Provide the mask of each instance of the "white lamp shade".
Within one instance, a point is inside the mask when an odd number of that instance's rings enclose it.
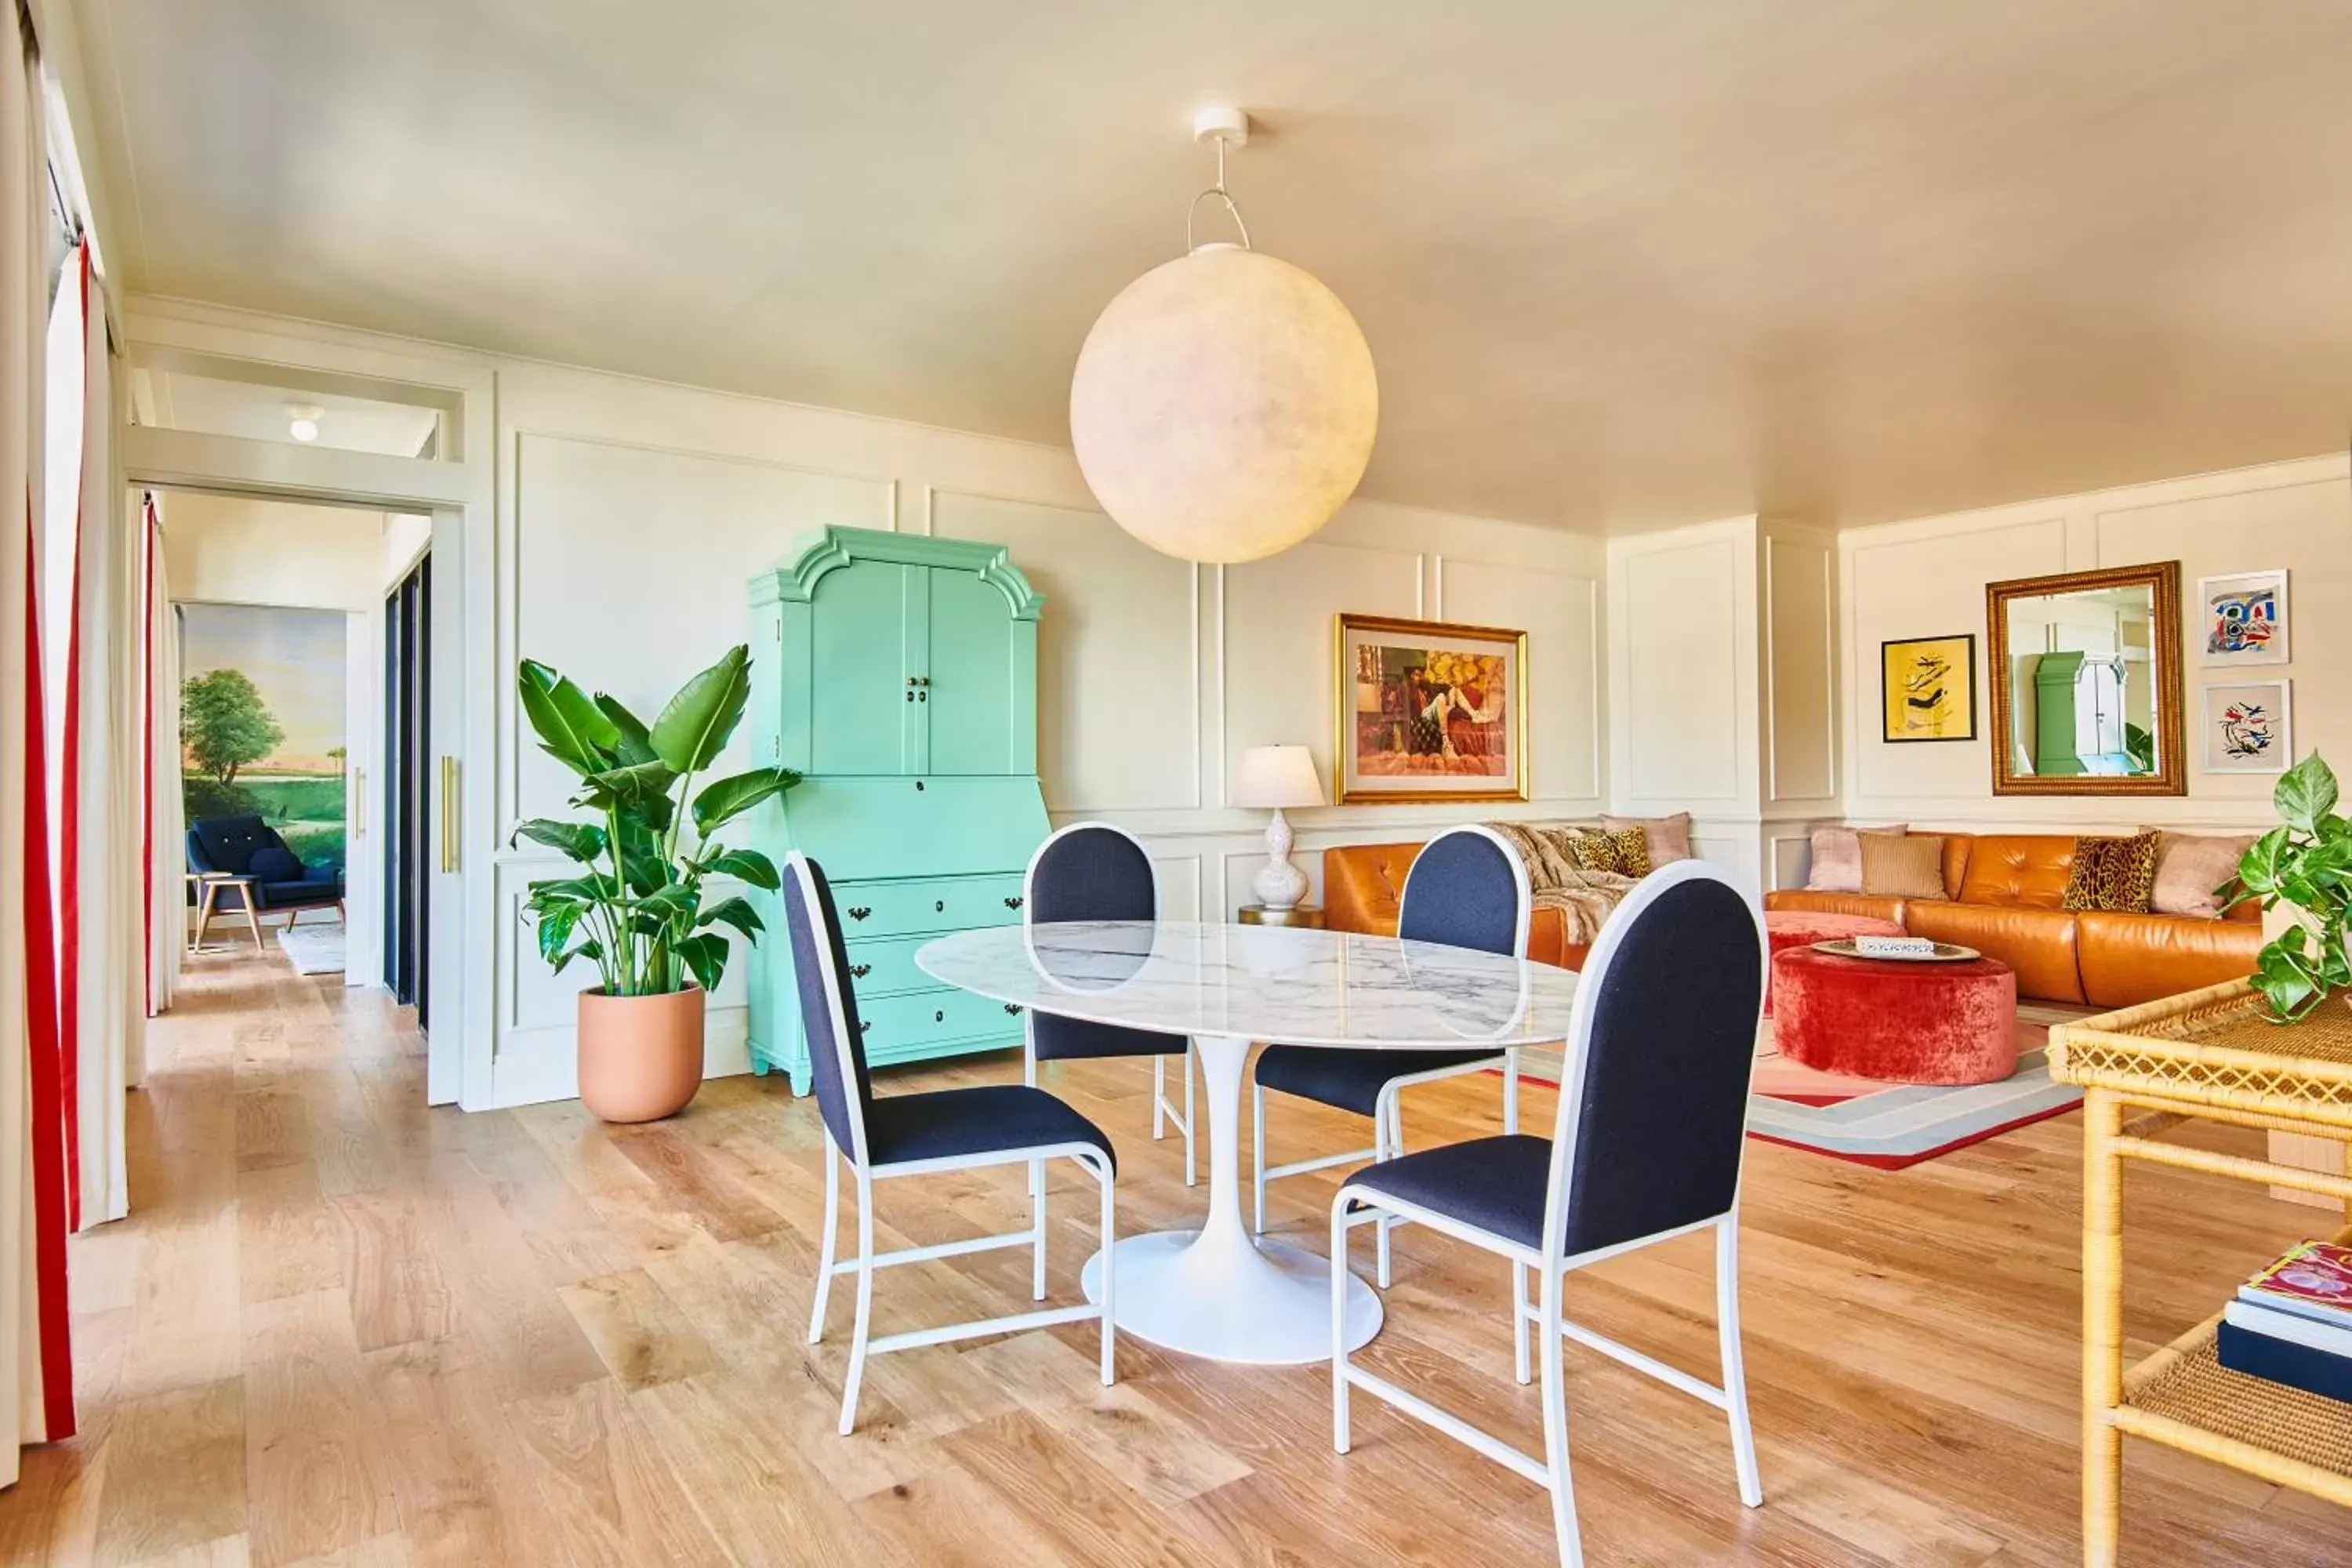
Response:
[[[1085,478],[1106,511],[1128,532],[1163,553],[1200,563],[1234,563],[1265,557],[1301,542],[1322,526],[1354,490],[1369,461],[1377,424],[1379,393],[1370,352],[1353,317],[1331,290],[1298,267],[1233,245],[1207,245],[1148,272],[1116,297],[1096,322],[1080,352],[1070,394],[1073,444]]]
[[[1283,808],[1322,805],[1326,799],[1308,749],[1298,744],[1248,747],[1242,759],[1232,802],[1236,806],[1256,808]]]

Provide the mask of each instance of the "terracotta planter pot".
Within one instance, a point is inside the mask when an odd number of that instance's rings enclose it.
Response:
[[[692,1100],[703,1078],[705,994],[699,987],[666,994],[613,997],[598,988],[579,995],[577,1037],[579,1097],[588,1109],[606,1122],[631,1123],[657,1120],[675,1114]]]

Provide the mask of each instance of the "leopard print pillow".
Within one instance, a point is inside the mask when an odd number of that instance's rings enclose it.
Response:
[[[1616,832],[1581,832],[1569,840],[1569,847],[1579,866],[1585,870],[1616,873],[1638,879],[1648,875],[1652,869],[1644,828],[1637,826]]]
[[[2160,837],[2159,833],[2150,832],[2129,837],[2078,837],[2074,842],[2073,862],[2062,906],[2068,910],[2146,913],[2150,911]]]

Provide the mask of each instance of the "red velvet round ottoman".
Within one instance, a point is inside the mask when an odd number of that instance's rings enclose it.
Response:
[[[1928,963],[1849,958],[1802,948],[1780,952],[1772,961],[1778,1005],[1773,1024],[1777,1048],[1787,1058],[1822,1071],[1899,1082],[1952,1085],[2000,1081],[2017,1071],[2016,982],[2011,967],[1994,959]]]
[[[1769,950],[1774,955],[1792,948],[1806,948],[1816,942],[1868,935],[1902,936],[1905,931],[1897,922],[1871,917],[1799,910],[1768,910],[1765,915]],[[1768,989],[1763,1011],[1768,1017],[1774,1014],[1770,973],[1768,969]]]

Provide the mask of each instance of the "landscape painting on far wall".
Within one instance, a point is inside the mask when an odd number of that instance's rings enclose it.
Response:
[[[1503,801],[1527,798],[1525,632],[1344,614],[1336,618],[1335,769],[1340,801],[1391,800]]]
[[[1882,647],[1883,740],[1888,742],[1967,741],[1975,739],[1974,634],[1960,635],[1888,641]]]
[[[181,728],[184,811],[187,820],[258,813],[306,864],[341,867],[344,863],[347,615],[325,610],[190,603],[180,605],[183,673]]]

